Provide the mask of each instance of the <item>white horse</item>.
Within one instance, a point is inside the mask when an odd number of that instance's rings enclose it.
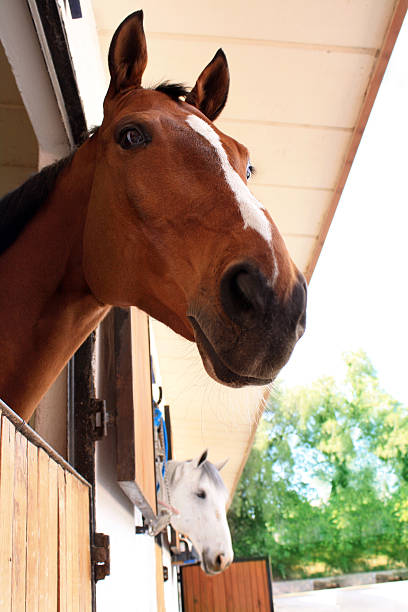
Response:
[[[165,475],[159,490],[159,504],[171,511],[170,523],[174,529],[188,538],[192,543],[199,556],[201,567],[207,574],[216,574],[221,572],[229,566],[233,559],[233,552],[230,532],[226,516],[227,490],[219,472],[226,463],[214,464],[207,460],[207,449],[198,458],[187,461],[168,461],[165,470]]]

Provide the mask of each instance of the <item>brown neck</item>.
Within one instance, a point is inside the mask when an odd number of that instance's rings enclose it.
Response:
[[[94,172],[96,149],[95,139],[90,139],[79,149],[68,166],[61,172],[51,196],[9,249],[0,258],[0,327],[0,398],[26,420],[31,416],[40,400],[74,352],[107,313],[110,307],[99,303],[92,294],[84,279],[82,268],[82,235]]]

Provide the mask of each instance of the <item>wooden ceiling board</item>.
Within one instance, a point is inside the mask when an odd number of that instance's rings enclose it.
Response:
[[[144,9],[146,30],[148,33],[159,32],[197,36],[229,37],[236,38],[300,43],[312,45],[336,45],[360,48],[375,48],[381,42],[396,0],[298,0],[253,0],[250,5],[246,0],[207,0],[205,4],[193,5],[187,0],[180,0],[170,3],[159,0],[150,0],[139,5]],[[133,0],[122,0],[108,4],[100,0],[94,0],[93,5],[99,30],[111,30],[125,17],[138,8]]]
[[[228,60],[231,76],[230,97],[221,117],[241,120],[254,119],[267,122],[330,126],[350,128],[354,125],[357,109],[364,94],[365,86],[373,66],[374,59],[372,55],[347,53],[312,49],[306,51],[302,48],[269,47],[263,45],[231,44],[221,38],[216,42],[181,38],[169,39],[150,36],[148,43],[150,59],[145,75],[145,84],[154,84],[165,78],[193,86],[199,74],[212,58],[219,47],[223,48]]]
[[[251,185],[262,184],[284,187],[309,188],[317,189],[321,188],[332,189],[338,177],[340,167],[343,160],[344,152],[351,138],[351,131],[320,128],[309,128],[301,126],[259,124],[254,122],[224,122],[221,118],[218,124],[221,129],[234,136],[234,138],[247,146],[250,152],[252,164],[258,169]]]
[[[240,120],[254,119],[269,122],[352,128],[374,62],[373,54],[353,53],[311,49],[258,46],[242,43],[232,44],[220,38],[215,41],[203,41],[194,39],[157,37],[152,34],[148,39],[149,62],[143,80],[144,86],[152,86],[165,79],[193,86],[202,69],[207,65],[220,47],[225,51],[231,72],[231,82],[229,100],[221,117]],[[101,37],[103,57],[107,56],[111,36],[108,32]]]
[[[313,189],[282,187],[277,187],[269,185],[259,185],[255,182],[251,186],[251,190],[260,202],[268,202],[268,209],[274,221],[284,236],[288,234],[314,237],[319,231],[322,221],[324,215],[330,202],[332,191],[331,189]]]
[[[310,259],[310,253],[314,246],[316,241],[316,236],[300,236],[284,234],[283,236],[287,247],[290,254],[297,267],[301,270],[305,270]]]

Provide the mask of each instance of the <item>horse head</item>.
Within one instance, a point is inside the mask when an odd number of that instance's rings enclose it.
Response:
[[[179,85],[164,84],[153,89],[141,88],[141,79],[148,61],[142,11],[129,16],[118,28],[112,40],[109,52],[110,85],[104,102],[104,119],[95,136],[97,151],[94,177],[85,226],[83,244],[85,278],[93,294],[103,304],[136,305],[197,345],[208,374],[221,383],[234,387],[270,383],[288,359],[305,326],[306,282],[291,260],[281,235],[269,214],[251,193],[247,185],[251,172],[248,149],[212,124],[226,104],[229,86],[229,69],[221,49],[200,75],[193,89],[188,92]]]
[[[190,461],[168,461],[167,466],[166,480],[168,501],[179,513],[172,515],[171,524],[174,528],[189,539],[200,556],[201,566],[204,571],[209,574],[215,574],[224,570],[231,564],[233,557],[231,538],[226,516],[226,505],[228,497],[228,493],[219,472],[225,463],[216,465],[208,461],[206,450],[199,457]]]

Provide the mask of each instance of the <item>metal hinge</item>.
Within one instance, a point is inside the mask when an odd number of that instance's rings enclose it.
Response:
[[[94,533],[94,543],[92,547],[92,563],[95,583],[96,582],[103,579],[110,574],[110,541],[109,536],[101,533]]]
[[[106,400],[101,400],[94,398],[90,398],[88,404],[88,413],[91,420],[91,434],[94,441],[100,440],[108,435],[107,429],[109,424],[113,423],[113,416],[106,410]]]

